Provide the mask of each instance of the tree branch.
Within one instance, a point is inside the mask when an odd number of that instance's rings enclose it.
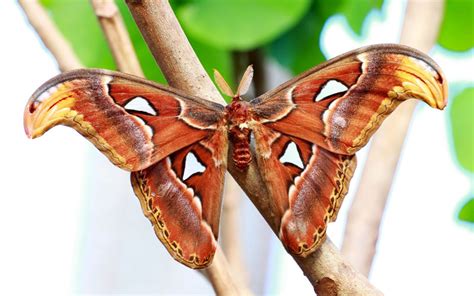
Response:
[[[156,60],[170,84],[191,94],[223,103],[223,101],[200,63],[191,47],[167,1],[135,0],[127,0],[127,4]],[[380,295],[381,293],[371,286],[364,277],[356,273],[350,265],[344,262],[336,249],[328,239],[321,248],[306,258],[294,258],[303,270],[313,286],[317,285],[318,281],[328,277],[335,282],[339,295]],[[244,190],[276,234],[278,232],[273,213],[270,208],[270,198],[254,161],[249,167],[246,174],[240,173],[235,167],[232,161],[228,161],[228,167],[229,171]]]
[[[361,272],[365,275],[369,274],[376,248],[380,224],[403,144],[416,102],[414,99],[404,103],[387,118],[373,139],[365,165],[359,187],[349,211],[344,240],[342,247],[342,254]],[[425,52],[429,51],[436,42],[438,31],[443,15],[443,0],[420,1],[409,0],[407,7],[400,43],[417,48]]]
[[[30,23],[37,32],[45,46],[48,48],[55,58],[61,71],[66,71],[83,67],[75,53],[69,44],[54,24],[45,10],[36,0],[19,0],[19,3],[24,11]]]
[[[140,65],[128,33],[118,8],[113,0],[90,0],[95,13],[98,18],[99,22],[106,37],[115,62],[118,69],[122,72],[133,74],[137,76],[144,77],[144,75]]]

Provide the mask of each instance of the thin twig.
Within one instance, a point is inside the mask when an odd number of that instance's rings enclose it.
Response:
[[[136,0],[127,0],[128,5],[148,45],[170,84],[195,95],[224,103],[196,56],[177,21],[168,1]],[[306,258],[295,258],[311,283],[316,286],[319,280],[328,277],[335,282],[340,295],[381,295],[379,291],[372,287],[364,277],[356,272],[348,263],[344,262],[336,249],[328,239],[321,248]],[[244,190],[275,233],[279,233],[275,222],[274,215],[269,207],[270,203],[270,197],[254,162],[249,167],[245,174],[239,172],[231,160],[228,164],[229,171]]]
[[[97,16],[103,31],[106,37],[117,67],[121,71],[143,77],[144,75],[134,49],[121,15],[118,8],[113,0],[91,0],[94,11]]]
[[[48,48],[55,58],[61,71],[66,71],[83,67],[75,53],[69,44],[55,25],[44,8],[35,0],[19,0],[19,3],[23,9],[26,15],[28,20],[37,32],[46,47]]]
[[[349,211],[342,251],[343,255],[364,275],[368,275],[375,255],[380,223],[383,215],[387,199],[396,169],[402,147],[416,103],[415,99],[404,103],[387,118],[373,139],[358,190]],[[436,41],[439,27],[443,16],[443,0],[420,1],[410,0],[408,2],[400,43],[420,49],[425,52],[429,51]]]
[[[241,285],[241,283],[235,281],[231,273],[229,265],[223,251],[219,245],[214,256],[213,262],[210,267],[205,270],[204,269],[204,273],[211,283],[217,295],[252,295],[251,291],[245,286]]]

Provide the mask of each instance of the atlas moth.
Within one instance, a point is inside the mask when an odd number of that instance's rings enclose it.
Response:
[[[145,215],[151,222],[157,236],[175,259],[191,268],[205,268],[211,263],[216,250],[224,180],[230,143],[233,147],[231,160],[244,175],[250,163],[255,161],[271,196],[270,206],[283,244],[289,252],[304,257],[316,250],[324,240],[327,224],[335,220],[356,165],[355,153],[366,144],[385,118],[402,102],[411,98],[422,100],[432,107],[443,109],[447,102],[447,83],[440,69],[433,60],[419,51],[400,45],[376,45],[358,49],[339,56],[311,69],[270,91],[249,101],[241,99],[252,81],[253,70],[249,66],[234,94],[219,72],[215,72],[215,79],[224,94],[232,97],[232,102],[225,106],[131,75],[107,70],[91,69],[75,70],[58,75],[39,87],[27,104],[24,114],[25,131],[31,139],[40,136],[52,127],[59,124],[70,126],[88,139],[117,166],[131,172],[131,182]],[[192,155],[203,169],[186,176],[186,158]],[[297,162],[287,162],[283,157],[289,147],[295,147],[299,158]],[[252,156],[250,145],[253,136],[256,154]],[[142,102],[142,109],[132,105],[138,100]]]

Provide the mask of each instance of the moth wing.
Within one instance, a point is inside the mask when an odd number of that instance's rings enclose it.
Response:
[[[141,170],[159,161],[170,154],[212,135],[215,131],[222,116],[223,106],[194,97],[190,97],[175,89],[166,87],[141,78],[119,72],[91,69],[81,69],[61,74],[47,82],[33,94],[25,109],[24,115],[25,131],[31,137],[38,137],[54,126],[60,124],[70,126],[83,135],[108,157],[111,162],[124,169],[131,171]]]
[[[402,102],[411,98],[419,99],[436,108],[443,109],[447,101],[447,83],[441,71],[434,61],[422,53],[408,47],[399,45],[376,45],[356,50],[330,60],[304,73],[271,91],[252,101],[253,111],[260,122],[277,131],[303,139],[335,153],[350,155],[354,153],[364,146],[386,117]]]
[[[216,248],[228,142],[225,128],[222,124],[223,109],[221,105],[209,102],[134,76],[112,71],[88,69],[71,71],[60,75],[47,82],[35,92],[25,108],[24,120],[26,133],[32,137],[38,137],[54,126],[60,124],[71,126],[88,139],[116,165],[132,172],[131,180],[134,190],[140,201],[144,213],[151,221],[158,237],[175,259],[190,267],[201,268],[208,266],[212,260]],[[186,159],[190,154],[194,155],[205,169],[201,172],[185,177]]]
[[[205,268],[211,263],[216,249],[222,200],[222,194],[227,155],[227,141],[225,129],[220,129],[211,139],[201,141],[177,151],[147,169],[131,173],[132,185],[142,207],[144,214],[151,222],[157,236],[176,260],[192,268]],[[185,173],[189,164],[186,160],[192,154],[202,166],[202,171],[197,171],[190,175]]]
[[[325,239],[327,223],[335,220],[343,199],[347,192],[349,184],[356,166],[356,155],[343,155],[334,153],[307,141],[277,132],[261,124],[260,128],[255,128],[255,138],[258,164],[272,199],[276,225],[279,225],[279,236],[286,248],[291,252],[302,256],[306,256],[316,249]],[[293,146],[293,150],[288,149]]]
[[[439,67],[427,56],[413,49],[399,45],[377,45],[356,50],[335,58],[302,74],[286,83],[250,102],[255,121],[252,126],[255,136],[258,164],[272,196],[276,222],[280,227],[280,237],[284,245],[292,252],[304,256],[312,252],[323,240],[327,223],[335,219],[342,200],[345,195],[356,164],[354,153],[364,146],[386,117],[403,101],[410,98],[419,99],[440,110],[446,106],[447,83]],[[281,160],[289,144],[295,143],[302,167]]]

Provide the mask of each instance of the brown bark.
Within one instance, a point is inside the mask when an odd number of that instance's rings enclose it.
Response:
[[[170,84],[195,95],[222,103],[223,101],[197,58],[176,19],[167,1],[135,0],[127,0],[128,5],[147,43],[159,65]],[[369,284],[367,280],[344,261],[336,249],[328,239],[321,248],[306,258],[295,258],[309,280],[315,286],[319,280],[328,277],[336,283],[339,295],[380,295],[381,293]],[[277,225],[274,224],[273,214],[268,206],[270,198],[255,163],[251,164],[246,174],[240,173],[234,166],[232,161],[229,161],[229,171],[244,190],[271,227],[274,232],[278,233]]]
[[[412,100],[404,103],[388,117],[374,137],[372,142],[359,186],[351,207],[349,211],[344,240],[342,247],[342,254],[364,275],[368,276],[375,254],[380,224],[403,144],[416,102]],[[435,43],[443,14],[443,0],[435,0],[423,1],[409,0],[407,7],[400,43],[414,47],[427,53]]]

